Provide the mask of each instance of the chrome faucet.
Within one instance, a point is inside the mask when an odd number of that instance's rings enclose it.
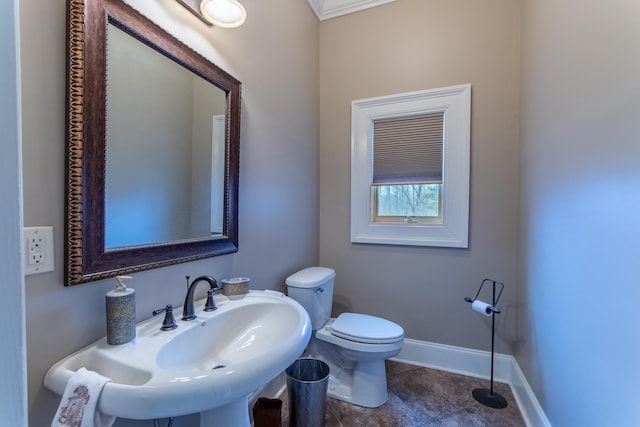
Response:
[[[205,304],[204,311],[213,311],[217,309],[217,307],[213,298],[213,294],[222,291],[222,288],[218,286],[217,280],[210,276],[201,276],[197,278],[189,285],[184,304],[182,320],[192,320],[196,318],[194,304],[194,296],[196,287],[199,282],[204,281],[209,282],[210,288],[207,292],[207,300]]]

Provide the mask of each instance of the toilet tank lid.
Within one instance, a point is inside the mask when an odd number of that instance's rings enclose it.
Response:
[[[314,288],[323,284],[329,281],[335,277],[335,272],[333,269],[324,267],[309,267],[295,273],[288,277],[285,282],[287,286],[299,288]]]

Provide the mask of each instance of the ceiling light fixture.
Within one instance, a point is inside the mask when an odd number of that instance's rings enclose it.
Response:
[[[213,25],[224,28],[233,28],[238,27],[244,23],[246,19],[246,12],[243,6],[236,0],[202,0],[200,7],[201,12],[205,19],[212,23]]]
[[[240,26],[246,21],[246,12],[243,6],[236,0],[177,0],[180,3],[206,23],[223,28],[235,28]]]

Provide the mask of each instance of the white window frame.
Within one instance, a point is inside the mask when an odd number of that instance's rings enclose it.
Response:
[[[471,84],[460,85],[352,101],[351,182],[351,242],[357,243],[468,248],[470,157],[470,116]],[[445,115],[444,128],[444,156],[442,193],[443,219],[441,224],[387,223],[373,222],[372,216],[373,144],[373,120],[434,112],[443,111]]]

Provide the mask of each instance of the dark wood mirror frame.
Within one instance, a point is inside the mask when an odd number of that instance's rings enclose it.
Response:
[[[238,203],[241,83],[233,77],[185,45],[121,0],[67,0],[67,141],[65,251],[65,286],[73,285],[193,260],[236,252],[238,248]],[[225,153],[224,213],[222,237],[215,237],[110,249],[105,248],[105,167],[106,119],[106,46],[107,26],[109,22],[224,91],[227,99],[225,133]]]

